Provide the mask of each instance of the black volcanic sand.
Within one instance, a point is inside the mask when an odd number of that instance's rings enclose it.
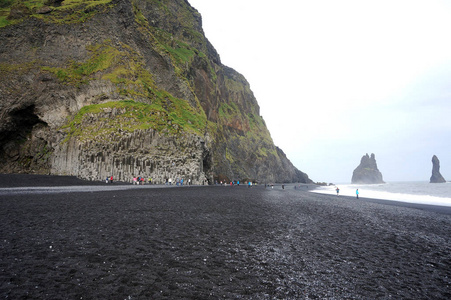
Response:
[[[101,192],[69,193],[0,194],[1,233],[0,292],[2,298],[17,299],[304,299],[451,299],[451,216],[446,209],[442,212],[371,202],[365,200],[316,194],[293,189],[254,187],[242,187],[189,187],[165,189],[153,188]]]

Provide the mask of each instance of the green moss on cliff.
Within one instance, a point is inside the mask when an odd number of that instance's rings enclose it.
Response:
[[[167,0],[148,0],[159,14],[162,15],[162,20],[171,20],[176,19],[180,25],[180,29],[173,32],[169,32],[162,26],[156,27],[149,23],[147,19],[141,11],[138,2],[133,0],[133,11],[135,15],[135,21],[140,27],[140,31],[147,36],[149,40],[153,45],[161,54],[165,54],[169,56],[179,77],[183,78],[183,72],[192,61],[195,55],[206,57],[203,51],[206,51],[206,41],[204,36],[196,28],[197,21],[196,16],[200,18],[197,12],[193,11],[187,3],[183,2],[174,3]],[[182,5],[181,9],[178,5]]]
[[[70,61],[66,66],[60,67],[42,67],[42,71],[48,71],[54,74],[58,79],[67,84],[78,86],[85,84],[89,81],[94,79],[98,79],[103,74],[95,74],[104,71],[103,76],[111,80],[116,83],[125,82],[125,80],[121,81],[120,78],[129,75],[140,67],[138,60],[137,54],[127,46],[122,44],[121,49],[111,46],[111,40],[106,40],[99,44],[93,45],[86,48],[89,52],[89,56],[87,60],[82,62]]]
[[[29,72],[35,65],[37,61],[33,61],[29,62],[25,62],[20,64],[18,64],[0,63],[0,75],[4,78],[9,78],[6,76],[10,76],[14,74],[21,74]]]
[[[219,108],[219,116],[224,120],[229,121],[239,116],[240,111],[239,110],[236,104],[232,102],[233,103],[227,104],[229,103],[221,103],[220,107]]]
[[[204,128],[207,121],[205,115],[197,113],[187,105],[185,101],[171,97],[174,105],[168,110],[157,104],[148,104],[136,102],[128,100],[91,105],[83,107],[72,119],[68,124],[63,127],[67,132],[68,135],[66,140],[71,137],[77,137],[80,141],[91,140],[100,140],[125,132],[132,132],[136,130],[144,130],[152,128],[160,132],[177,135],[183,132],[191,132],[202,135],[201,129]]]
[[[112,0],[65,0],[58,6],[52,6],[49,0],[1,0],[4,1],[0,7],[0,27],[2,27],[24,21],[25,19],[30,17],[44,20],[44,21],[53,23],[64,24],[81,23],[91,18],[98,13],[106,11],[110,6]],[[42,13],[42,9],[46,8],[46,13]]]
[[[117,47],[113,47],[110,40],[106,40],[101,43],[88,47],[89,56],[84,62],[70,62],[64,67],[42,67],[43,71],[50,72],[65,84],[79,87],[91,80],[107,80],[115,84],[120,95],[146,103],[132,104],[136,109],[140,108],[149,115],[149,119],[136,120],[131,127],[122,125],[129,124],[130,118],[118,120],[122,130],[131,131],[140,127],[142,129],[151,128],[164,131],[175,135],[183,131],[192,131],[200,134],[204,132],[207,121],[206,115],[199,105],[195,107],[190,106],[187,101],[175,97],[166,91],[158,87],[153,79],[153,75],[145,68],[143,58],[128,45],[122,44]],[[78,114],[83,116],[88,108],[83,108]],[[72,123],[70,132],[76,135],[76,130],[72,128],[76,123]],[[95,106],[90,106],[89,110],[95,110],[100,108]],[[136,125],[143,121],[143,125]],[[114,127],[108,126],[112,131]],[[96,132],[93,128],[89,130]]]
[[[195,54],[195,50],[191,48],[191,47],[184,43],[179,41],[177,41],[173,43],[174,46],[172,47],[168,45],[162,45],[169,54],[174,61],[176,65],[181,66],[191,61]]]
[[[11,63],[0,63],[0,78],[5,79],[9,79],[10,80],[14,78],[16,80],[22,80],[21,77],[32,72],[32,70],[36,68],[37,62],[35,61],[28,62],[24,62],[19,64]],[[9,94],[9,97],[20,97],[23,93],[23,91],[19,85],[11,84],[6,86],[2,92]]]
[[[60,80],[64,83],[78,87],[89,82],[91,80],[97,80],[99,79],[108,80],[117,85],[117,92],[125,96],[147,98],[151,99],[155,97],[153,90],[157,89],[151,73],[144,68],[142,57],[128,45],[122,44],[118,47],[113,47],[110,40],[106,40],[101,43],[87,47],[89,55],[85,61],[79,62],[74,61],[68,62],[66,66],[60,67],[42,67],[42,71],[47,71],[52,73]]]

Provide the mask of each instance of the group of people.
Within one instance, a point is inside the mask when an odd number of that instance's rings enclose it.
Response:
[[[360,190],[356,189],[356,198],[359,199],[359,191]],[[340,191],[338,187],[336,187],[336,192],[338,197],[339,195],[339,191]]]
[[[175,181],[175,185],[178,186],[183,186],[185,182],[186,181],[182,178],[177,178]],[[173,182],[172,178],[166,178],[166,180],[165,184],[168,185],[172,185],[173,183]],[[189,177],[187,184],[190,185],[192,184],[191,180]]]
[[[143,177],[133,177],[133,184],[136,185],[142,185],[146,184],[146,179]],[[152,184],[152,178],[149,177],[147,181],[148,184]]]

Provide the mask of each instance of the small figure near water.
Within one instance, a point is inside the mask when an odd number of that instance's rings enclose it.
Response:
[[[339,196],[339,188],[337,186],[336,189],[337,196]]]
[[[359,191],[360,190],[356,189],[356,198],[359,199]]]

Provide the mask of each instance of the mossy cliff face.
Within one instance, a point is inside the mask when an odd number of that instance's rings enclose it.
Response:
[[[282,151],[275,146],[260,114],[258,104],[245,78],[234,70],[222,65],[218,54],[203,34],[200,14],[185,0],[112,0],[94,1],[72,0],[7,0],[0,5],[0,140],[0,172],[27,172],[77,175],[83,178],[97,180],[112,175],[121,180],[129,180],[134,174],[162,180],[166,178],[189,178],[198,183],[216,180],[241,180],[250,179],[261,181],[310,182],[309,177],[293,167]]]

